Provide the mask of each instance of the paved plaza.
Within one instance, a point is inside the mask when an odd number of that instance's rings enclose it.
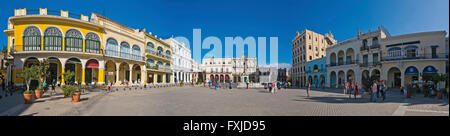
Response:
[[[349,99],[347,95],[342,94],[342,90],[333,89],[315,90],[311,90],[311,97],[306,97],[305,89],[283,89],[273,94],[263,89],[252,89],[248,90],[244,89],[220,89],[216,90],[202,87],[170,87],[166,88],[138,89],[124,90],[120,88],[116,91],[110,93],[102,92],[95,92],[84,94],[80,103],[71,103],[69,98],[64,98],[57,96],[43,98],[30,105],[20,104],[1,109],[0,114],[11,116],[49,116],[53,115],[74,116],[187,116],[367,116],[449,116],[448,100],[441,100],[420,96],[410,99],[403,99],[399,92],[389,92],[387,101],[381,102],[381,98],[378,102],[374,103],[368,102],[369,100],[358,97]],[[24,100],[18,98],[22,95],[16,94],[16,103]],[[6,100],[2,99],[0,104],[4,105]]]

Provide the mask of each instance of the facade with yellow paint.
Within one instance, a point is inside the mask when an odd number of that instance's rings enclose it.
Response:
[[[15,9],[14,16],[10,17],[8,21],[8,28],[4,32],[8,38],[8,58],[13,59],[12,65],[8,67],[10,72],[10,79],[17,85],[23,85],[24,81],[20,76],[25,68],[37,63],[45,59],[50,61],[49,75],[46,79],[47,83],[54,82],[61,84],[65,84],[63,74],[67,71],[71,71],[75,72],[75,76],[71,81],[78,84],[99,84],[112,83],[113,85],[138,84],[142,85],[145,83],[174,83],[170,73],[171,56],[172,50],[169,45],[144,30],[133,29],[102,16],[95,13],[91,13],[91,17],[82,15],[69,14],[69,11],[55,11],[44,8],[34,10],[26,9]],[[148,63],[148,60],[154,60],[153,64]],[[152,45],[153,49],[146,49]],[[147,78],[151,75],[151,80]]]
[[[89,21],[89,16],[69,14],[69,11],[54,11],[43,8],[36,10],[29,10],[25,9],[15,9],[15,14],[8,21],[8,28],[4,32],[8,38],[8,55],[14,58],[12,67],[12,72],[11,77],[13,82],[17,85],[23,85],[24,81],[19,76],[23,71],[24,68],[47,58],[50,62],[50,66],[49,70],[50,76],[46,78],[47,82],[55,82],[65,84],[63,73],[66,71],[75,71],[74,82],[84,84],[104,83],[103,74],[104,68],[101,64],[102,58],[102,43],[104,27],[98,24]]]
[[[146,46],[145,56],[146,62],[147,79],[148,77],[147,83],[149,84],[168,83],[174,83],[174,78],[172,74],[172,51],[173,53],[171,46],[158,37],[157,39],[157,35],[154,36],[150,33],[146,33],[144,29],[145,34]]]

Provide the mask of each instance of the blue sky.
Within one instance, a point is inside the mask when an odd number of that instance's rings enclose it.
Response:
[[[258,37],[278,37],[279,55],[279,63],[292,63],[291,43],[296,31],[301,31],[306,28],[322,34],[326,33],[330,30],[338,41],[355,36],[358,28],[364,31],[374,30],[380,25],[384,25],[392,35],[428,31],[442,30],[449,31],[449,0],[443,0],[274,0],[270,1],[258,0],[225,0],[221,1],[203,0],[160,0],[138,1],[133,0],[121,1],[110,0],[106,1],[82,0],[72,1],[50,0],[16,0],[3,3],[0,12],[0,24],[5,31],[8,17],[13,16],[15,8],[25,8],[29,9],[46,8],[50,10],[67,10],[76,14],[105,13],[106,17],[133,28],[145,28],[160,37],[167,38],[171,36],[184,36],[192,40],[192,28],[202,28],[202,38],[209,36],[219,37],[224,45],[224,38],[238,36],[245,37],[249,36]],[[7,38],[4,33],[0,39],[2,45],[7,45]]]

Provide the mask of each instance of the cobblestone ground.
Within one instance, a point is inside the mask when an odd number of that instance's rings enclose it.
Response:
[[[449,116],[448,100],[440,100],[418,96],[414,98],[406,100],[397,92],[389,92],[387,101],[371,103],[366,99],[359,98],[355,99],[349,99],[347,95],[342,94],[342,90],[311,90],[311,97],[307,98],[306,93],[304,89],[283,89],[274,94],[269,93],[263,89],[235,89],[231,90],[223,89],[216,90],[200,87],[175,87],[171,88],[155,88],[144,90],[120,90],[106,94],[104,97],[88,107],[78,111],[77,115],[113,115],[126,116],[130,115],[143,116],[151,115],[160,116],[282,116],[286,115],[293,116],[346,116],[350,115],[359,116],[410,116]]]

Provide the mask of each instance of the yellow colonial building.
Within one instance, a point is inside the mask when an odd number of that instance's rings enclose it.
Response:
[[[8,38],[8,54],[14,58],[11,77],[13,82],[17,85],[23,85],[24,81],[19,76],[23,71],[24,67],[28,67],[37,62],[47,58],[50,62],[50,67],[49,69],[50,77],[46,78],[47,82],[55,81],[59,83],[64,84],[63,72],[67,71],[71,71],[75,72],[75,76],[72,81],[83,84],[99,83],[100,84],[104,83],[104,79],[102,75],[104,74],[104,68],[101,64],[102,58],[102,43],[104,27],[98,24],[89,21],[89,16],[69,14],[69,11],[54,11],[43,8],[36,10],[29,10],[25,9],[15,9],[14,16],[9,18],[8,23],[8,28],[4,32]]]
[[[148,83],[152,84],[163,83],[174,83],[174,79],[172,75],[171,65],[172,59],[172,51],[173,53],[171,46],[162,40],[157,38],[157,35],[154,36],[144,30],[145,34],[146,46],[145,56],[146,60],[147,82]]]
[[[65,84],[63,73],[67,71],[71,71],[75,72],[75,77],[71,80],[79,84],[99,84],[112,83],[113,85],[138,84],[142,85],[145,83],[172,83],[170,68],[172,50],[169,45],[142,29],[133,29],[92,12],[91,17],[83,15],[78,15],[61,10],[55,11],[44,8],[33,10],[26,9],[15,9],[14,16],[10,17],[8,21],[8,29],[3,31],[8,36],[8,58],[13,60],[12,65],[8,67],[11,71],[9,76],[16,85],[23,85],[24,81],[20,76],[25,68],[37,63],[45,59],[50,60],[50,66],[49,71],[50,75],[47,79],[47,83],[54,82]]]

